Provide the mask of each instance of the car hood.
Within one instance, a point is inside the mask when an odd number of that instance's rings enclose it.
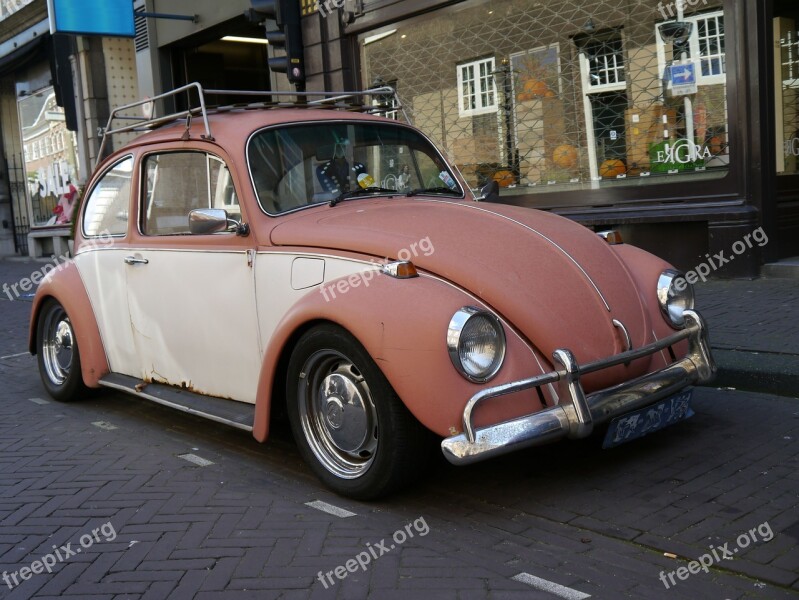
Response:
[[[569,348],[581,364],[626,350],[625,334],[613,319],[624,325],[635,348],[652,340],[651,327],[643,298],[626,267],[607,243],[585,227],[560,216],[536,210],[502,205],[419,198],[415,199],[394,198],[351,202],[328,209],[305,211],[292,216],[271,230],[271,243],[280,246],[304,246],[354,251],[382,258],[410,258],[417,267],[451,281],[475,295],[501,315],[547,357],[557,348]],[[623,377],[631,376],[647,367],[639,361]]]

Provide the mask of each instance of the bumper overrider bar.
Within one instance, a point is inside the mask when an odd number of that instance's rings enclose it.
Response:
[[[705,322],[696,311],[685,310],[685,328],[670,336],[643,347],[583,365],[578,365],[572,353],[566,349],[558,349],[553,354],[554,361],[563,369],[485,389],[477,393],[468,401],[463,414],[463,433],[444,439],[441,444],[444,455],[453,464],[468,464],[529,447],[550,443],[567,437],[573,439],[588,437],[595,427],[618,416],[647,406],[678,392],[689,385],[708,382],[714,378],[716,367],[709,348]],[[475,408],[484,401],[508,394],[553,383],[559,386],[559,404],[532,414],[476,430],[471,419]],[[651,355],[686,339],[689,344],[688,356],[663,369],[586,396],[580,382],[581,376]]]

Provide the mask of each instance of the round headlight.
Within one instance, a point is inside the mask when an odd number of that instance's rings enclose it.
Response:
[[[447,335],[447,342],[450,358],[456,369],[465,377],[471,381],[481,383],[488,381],[497,374],[503,362],[506,348],[505,334],[501,323],[495,315],[474,307],[464,307],[455,313],[449,324]]]
[[[660,306],[664,316],[671,326],[675,328],[681,328],[685,327],[684,310],[694,309],[694,293],[692,285],[688,283],[681,272],[670,269],[663,272],[658,279],[657,294]]]

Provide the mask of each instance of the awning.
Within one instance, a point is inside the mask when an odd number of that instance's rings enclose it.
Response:
[[[37,59],[46,59],[47,41],[50,37],[49,32],[38,36],[31,41],[19,47],[13,51],[0,58],[0,77],[4,76],[19,69],[29,63]]]

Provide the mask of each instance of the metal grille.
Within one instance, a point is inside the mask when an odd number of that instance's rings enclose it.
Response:
[[[493,178],[506,188],[503,194],[662,183],[657,180],[723,176],[728,164],[724,21],[721,0],[703,0],[688,7],[682,21],[691,22],[692,33],[681,47],[659,35],[659,25],[677,19],[676,4],[655,0],[579,2],[532,2],[520,0],[488,0],[441,9],[422,18],[391,24],[388,35],[375,40],[374,31],[363,34],[363,81],[395,81],[399,96],[418,126],[443,146],[474,188]],[[690,82],[691,68],[697,83],[695,91],[672,79],[672,72]],[[491,63],[493,71],[479,70]]]
[[[12,155],[8,164],[8,173],[10,194],[14,228],[13,232],[16,252],[22,255],[28,255],[28,242],[27,235],[30,231],[30,223],[29,221],[25,187],[25,175],[21,156],[17,155]]]
[[[145,12],[144,6],[143,7],[134,11],[134,18],[135,34],[134,43],[136,52],[140,52],[149,49],[149,44],[147,19],[139,14]]]

